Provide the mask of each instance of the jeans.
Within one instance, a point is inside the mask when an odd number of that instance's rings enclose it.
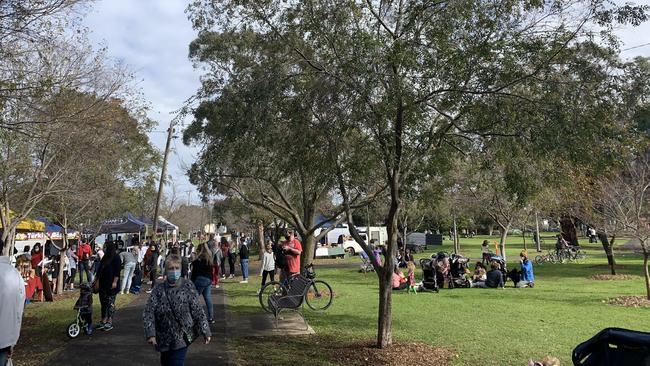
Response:
[[[222,257],[220,261],[220,272],[223,277],[227,276],[226,275],[226,271],[225,268],[226,258],[224,257]]]
[[[89,260],[81,261],[81,259],[78,263],[78,268],[79,278],[80,284],[83,283],[83,275],[84,271],[86,274],[86,278],[88,283],[92,283],[92,278],[90,268],[91,270],[91,265]]]
[[[209,321],[213,319],[213,306],[211,298],[211,279],[207,277],[202,276],[198,276],[194,282],[198,293],[203,296],[206,304],[208,317]]]
[[[188,351],[188,347],[186,347],[176,350],[172,350],[161,352],[161,366],[183,366],[187,351]]]
[[[247,280],[249,275],[249,259],[241,259],[240,262],[242,270],[242,275],[244,280]]]
[[[7,348],[0,349],[0,365],[3,366],[7,363],[9,351],[10,351],[10,347],[5,347]]]
[[[235,275],[235,255],[234,253],[230,253],[228,257],[228,262],[230,271],[230,275],[233,276]]]
[[[133,276],[135,269],[136,263],[134,262],[130,262],[132,263],[126,263],[124,267],[121,288],[121,292],[127,291],[128,292],[131,286]]]

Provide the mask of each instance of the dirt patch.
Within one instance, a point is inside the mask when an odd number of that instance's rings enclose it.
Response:
[[[603,270],[610,270],[610,266],[606,264],[601,264],[597,265],[591,265],[586,268],[589,268]],[[617,264],[616,263],[615,268],[617,271],[620,270],[630,269],[631,267],[628,265],[621,265]]]
[[[639,307],[648,308],[650,307],[650,301],[644,296],[619,296],[621,297],[611,298],[606,301],[608,304],[628,307],[632,307],[639,308]]]
[[[596,274],[591,276],[590,275],[589,279],[602,281],[623,280],[637,280],[641,278],[640,276],[623,274],[614,275],[608,274]]]
[[[437,365],[441,366],[450,365],[452,359],[459,355],[448,349],[435,347],[421,343],[411,342],[395,342],[389,349],[378,349],[374,341],[358,341],[360,342],[349,343],[342,346],[332,353],[331,360],[336,363],[350,365],[379,365],[396,366],[400,365],[421,366]]]

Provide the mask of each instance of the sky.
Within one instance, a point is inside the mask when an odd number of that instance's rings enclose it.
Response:
[[[136,74],[145,97],[151,104],[150,117],[160,124],[150,135],[153,144],[163,152],[165,146],[166,131],[173,116],[171,112],[178,109],[200,86],[200,72],[194,69],[187,57],[189,43],[197,36],[184,12],[187,5],[186,0],[98,0],[93,5],[83,22],[91,31],[90,40],[97,45],[106,45],[110,57],[129,66]],[[176,135],[179,137],[173,140],[168,170],[184,203],[189,197],[194,204],[199,202],[199,194],[186,177],[186,171],[195,158],[198,150],[183,145],[181,137],[181,129],[177,128]],[[623,43],[622,58],[632,58],[640,55],[650,57],[650,21],[638,27],[626,27],[616,30]],[[172,191],[168,183],[166,190],[168,194]],[[637,3],[650,2],[650,0],[638,0]],[[624,49],[644,45],[644,46],[628,50]]]

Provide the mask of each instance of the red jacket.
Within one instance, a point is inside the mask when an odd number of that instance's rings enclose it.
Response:
[[[90,245],[86,243],[82,243],[79,247],[77,251],[77,256],[79,261],[91,259],[90,258],[92,255],[92,251]],[[86,254],[85,258],[84,259],[84,254]]]

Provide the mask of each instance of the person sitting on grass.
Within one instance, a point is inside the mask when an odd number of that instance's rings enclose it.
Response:
[[[406,278],[404,275],[397,266],[395,266],[393,275],[392,276],[392,289],[395,290],[403,290],[407,288],[408,287],[408,283]]]
[[[532,287],[534,286],[534,275],[532,262],[527,258],[528,254],[525,250],[520,253],[521,273],[521,279],[516,285],[517,288]]]
[[[500,265],[497,261],[492,261],[490,265],[491,270],[486,273],[486,280],[483,286],[478,286],[476,287],[499,288],[504,288],[504,283],[505,283],[503,274],[500,269]]]
[[[477,262],[475,266],[475,270],[472,277],[471,282],[471,287],[484,287],[486,279],[487,279],[485,266],[481,262]]]

